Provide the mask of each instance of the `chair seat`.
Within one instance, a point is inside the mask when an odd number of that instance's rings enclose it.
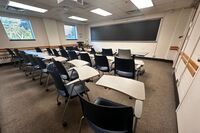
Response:
[[[76,85],[72,84],[64,87],[66,87],[66,90],[71,97],[72,98],[77,96],[77,93],[82,94],[90,90],[86,87],[85,87],[81,84]],[[67,96],[65,92],[65,90],[57,90],[59,91],[59,95],[66,97]]]
[[[109,72],[109,68],[105,66],[97,66],[97,69],[104,72]]]
[[[135,77],[135,74],[134,76],[132,72],[128,72],[116,70],[116,74],[118,74],[120,76],[124,77],[131,78]]]
[[[42,69],[43,74],[44,73],[47,73],[48,72],[47,69]]]

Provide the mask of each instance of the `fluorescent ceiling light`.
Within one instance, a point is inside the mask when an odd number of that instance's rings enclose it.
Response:
[[[48,10],[36,7],[24,4],[12,1],[9,1],[8,6],[19,8],[28,10],[37,12],[44,13],[47,11],[48,11]]]
[[[151,7],[153,6],[153,4],[152,0],[131,0],[134,5],[139,9],[141,9]]]
[[[80,21],[87,21],[88,19],[83,18],[75,16],[72,16],[68,17],[68,18]]]
[[[98,9],[91,10],[90,12],[103,16],[109,16],[113,14],[111,13],[106,11],[100,8],[96,8]]]

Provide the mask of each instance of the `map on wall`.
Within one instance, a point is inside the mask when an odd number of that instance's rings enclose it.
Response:
[[[29,20],[14,18],[4,17],[0,17],[1,22],[7,35],[10,40],[34,40],[35,38],[32,28],[31,24]]]
[[[77,34],[77,27],[75,26],[68,25],[64,25],[65,38],[68,40],[77,40],[78,39]]]

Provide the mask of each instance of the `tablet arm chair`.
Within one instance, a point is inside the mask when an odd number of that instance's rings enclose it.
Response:
[[[92,63],[90,57],[88,53],[80,53],[79,56],[80,54],[80,59],[85,61],[89,63],[92,68]]]
[[[52,50],[50,48],[46,48],[47,51],[50,56],[54,55],[53,54]]]
[[[47,67],[47,69],[54,81],[55,87],[56,85],[57,93],[57,105],[59,105],[62,103],[59,101],[59,97],[61,96],[66,98],[65,101],[66,102],[65,107],[63,114],[63,125],[64,127],[67,126],[67,121],[66,123],[64,116],[65,118],[65,113],[67,109],[70,99],[72,99],[78,96],[79,93],[81,95],[86,94],[89,100],[89,97],[87,93],[90,90],[78,80],[74,81],[64,82],[63,81],[61,78],[59,73],[58,70],[54,64],[55,63],[50,63]]]
[[[40,47],[35,47],[36,52],[42,52],[42,51]]]
[[[84,117],[87,121],[90,127],[97,133],[131,133],[135,132],[136,124],[137,123],[136,119],[137,119],[134,114],[134,109],[131,107],[127,106],[117,103],[113,102],[103,98],[97,98],[95,102],[93,103],[90,102],[86,100],[81,96],[79,94],[79,98],[81,103],[82,108],[83,116],[80,121],[79,128],[79,133],[81,132],[82,119],[83,121]],[[134,130],[133,128],[134,126]]]
[[[60,56],[57,50],[56,49],[52,49],[55,57],[56,55],[57,57]]]
[[[114,73],[119,76],[129,78],[136,79],[137,75],[137,73],[135,69],[135,63],[134,58],[130,59],[126,59],[117,57],[115,57],[115,62]]]
[[[107,56],[113,56],[113,52],[112,49],[102,49],[102,55]]]
[[[95,55],[95,65],[98,70],[104,72],[109,72],[110,70],[108,60],[106,56],[99,55]]]

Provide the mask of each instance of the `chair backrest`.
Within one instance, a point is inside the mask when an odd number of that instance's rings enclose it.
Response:
[[[74,46],[69,46],[65,48],[67,49],[66,50],[70,51],[75,49],[72,47]]]
[[[50,48],[46,48],[49,55],[53,55],[53,53],[51,49]]]
[[[26,56],[30,59],[29,60],[33,66],[39,65],[35,58],[33,57],[34,56],[29,54]]]
[[[42,52],[42,51],[39,47],[35,47],[36,52]]]
[[[57,69],[54,64],[55,63],[51,63],[47,65],[47,70],[49,74],[50,74],[54,81],[54,83],[57,89],[57,91],[63,93],[63,92],[67,95],[65,96],[69,96],[67,91],[66,90],[66,89],[63,82]]]
[[[113,54],[112,49],[104,49],[103,47],[102,51],[102,55],[107,56],[113,56]]]
[[[46,69],[46,67],[47,67],[45,63],[41,58],[37,57],[35,58],[38,64],[41,69]]]
[[[70,79],[69,75],[65,68],[61,62],[53,60],[55,61],[53,61],[55,66],[56,67],[59,74],[62,75],[66,75],[67,77],[66,81],[67,80],[71,80]]]
[[[13,51],[11,49],[7,48],[6,49],[11,56],[14,57],[15,55]]]
[[[57,50],[56,49],[52,49],[55,56],[60,56]]]
[[[15,48],[14,50],[13,50],[16,56],[19,57],[20,57],[19,50]]]
[[[65,49],[60,49],[61,56],[67,58],[69,58],[69,56]]]
[[[90,63],[90,66],[92,66],[91,60],[89,54],[87,53],[81,53],[79,54],[81,59],[82,60],[86,61]]]
[[[129,49],[118,49],[118,57],[126,59],[131,59],[132,58],[131,55],[131,50]]]
[[[59,47],[60,50],[64,49],[64,48],[61,44]]]
[[[20,54],[20,58],[21,56],[25,64],[26,63],[30,63],[30,61],[28,57],[24,51],[20,51],[19,54]]]
[[[119,74],[117,75],[125,77],[132,78],[134,79],[135,77],[135,64],[134,57],[133,57],[130,59],[126,59],[120,58],[115,56],[115,74]],[[129,76],[125,76],[127,74],[124,74],[124,76],[123,75],[122,73],[121,75],[118,73],[121,72],[121,73],[125,72],[132,73],[130,77]],[[116,71],[120,71],[118,72]]]
[[[109,68],[109,65],[108,60],[106,56],[99,55],[95,55],[95,65],[98,66],[104,66]]]
[[[91,52],[90,53],[92,54],[96,54],[96,52],[94,48],[91,48]]]
[[[133,121],[134,112],[132,107],[120,106],[106,106],[98,105],[91,103],[84,99],[79,95],[80,100],[84,117],[91,123],[98,127],[106,130],[115,131],[126,131],[126,133],[132,133]]]
[[[78,59],[78,56],[75,51],[68,51],[68,53],[70,60],[77,59]]]

